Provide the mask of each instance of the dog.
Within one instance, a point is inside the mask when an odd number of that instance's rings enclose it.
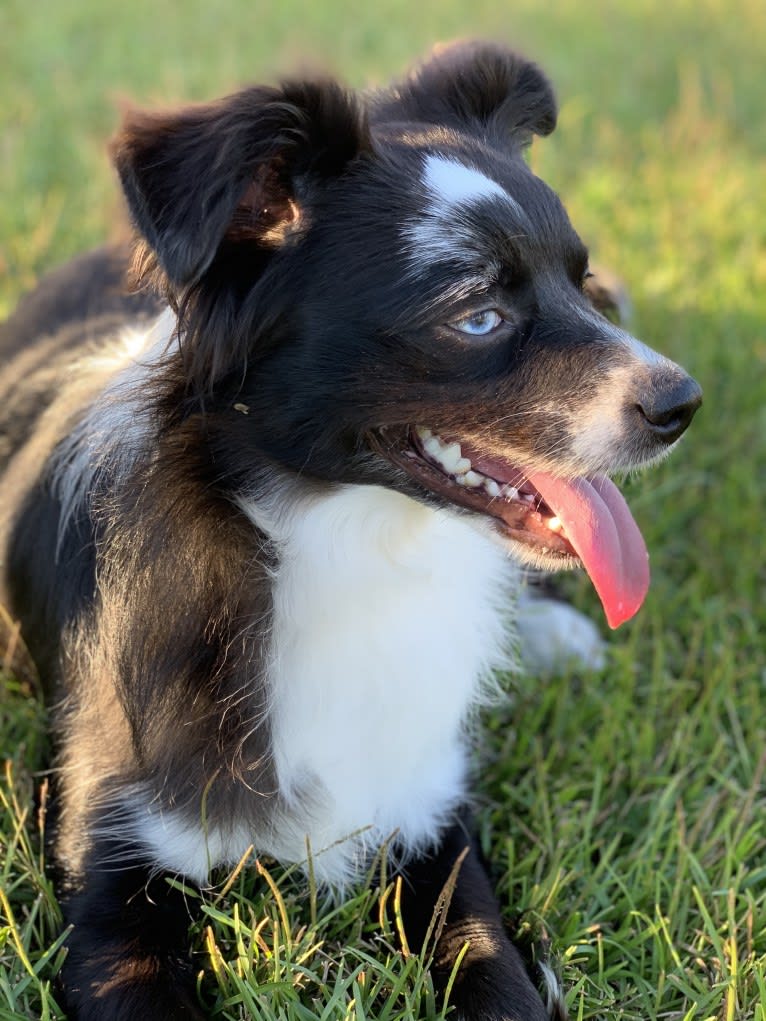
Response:
[[[555,193],[528,168],[524,149],[556,126],[557,106],[549,80],[533,62],[492,43],[458,43],[438,50],[401,82],[361,97],[324,78],[251,87],[217,102],[173,112],[129,112],[111,150],[136,232],[133,271],[144,289],[124,293],[125,253],[115,248],[88,254],[54,274],[22,302],[2,331],[3,598],[17,619],[54,704],[59,773],[55,855],[69,934],[62,981],[69,1017],[101,1020],[202,1018],[186,943],[188,905],[168,875],[205,885],[211,867],[236,864],[249,846],[282,862],[307,863],[327,890],[344,890],[386,843],[403,877],[402,914],[410,947],[421,945],[447,880],[457,875],[433,961],[434,984],[442,991],[464,946],[450,1001],[463,1021],[541,1021],[550,1013],[504,926],[470,822],[468,783],[469,722],[509,662],[509,627],[524,570],[585,567],[613,628],[638,611],[649,584],[647,548],[611,476],[653,463],[673,449],[701,402],[700,388],[684,371],[605,318],[589,299],[588,254]]]

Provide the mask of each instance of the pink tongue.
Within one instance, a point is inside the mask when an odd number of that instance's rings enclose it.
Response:
[[[601,600],[609,626],[615,628],[632,617],[642,605],[649,586],[648,553],[642,536],[621,493],[607,477],[601,475],[590,481],[580,478],[567,482],[542,472],[529,475],[528,479],[562,523],[567,538],[582,561]]]

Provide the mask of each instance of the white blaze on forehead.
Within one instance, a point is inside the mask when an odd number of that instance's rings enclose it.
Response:
[[[428,156],[425,162],[423,180],[428,189],[444,204],[454,204],[474,201],[489,197],[503,197],[507,194],[498,184],[477,170],[444,158],[435,156]]]
[[[429,191],[440,207],[471,204],[494,198],[500,199],[509,205],[517,216],[525,217],[524,211],[518,202],[499,184],[478,170],[442,157],[430,155],[426,158],[423,181]]]
[[[425,158],[422,182],[428,193],[430,200],[421,218],[405,227],[405,234],[414,244],[414,255],[418,269],[425,261],[449,259],[465,263],[467,267],[481,267],[471,285],[478,286],[486,283],[485,277],[492,276],[493,254],[485,250],[486,243],[471,221],[470,208],[488,200],[500,200],[518,221],[526,222],[526,215],[520,204],[499,184],[475,168],[440,156],[431,155]]]

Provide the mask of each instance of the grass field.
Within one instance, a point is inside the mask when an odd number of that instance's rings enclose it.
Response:
[[[636,333],[686,366],[704,385],[705,405],[672,461],[626,487],[652,554],[653,588],[641,614],[612,637],[609,668],[600,676],[570,675],[544,683],[514,678],[510,706],[489,716],[477,767],[483,836],[504,908],[531,939],[547,938],[565,981],[572,1018],[766,1020],[766,572],[761,531],[766,487],[766,119],[763,115],[763,61],[766,21],[762,0],[563,1],[389,1],[364,7],[331,0],[304,6],[295,0],[97,4],[91,0],[63,0],[47,5],[0,0],[0,314],[45,270],[118,230],[122,214],[103,150],[125,96],[146,103],[208,97],[297,66],[330,67],[354,85],[382,82],[438,40],[471,33],[515,42],[547,67],[563,100],[559,130],[532,151],[533,168],[560,192],[596,261],[618,270],[632,290]],[[400,950],[380,908],[391,889],[379,871],[357,898],[336,907],[270,862],[249,863],[205,897],[195,935],[202,997],[216,1018],[297,1021],[406,1021],[440,1017],[421,960]],[[51,985],[61,959],[60,918],[42,853],[46,714],[25,685],[5,672],[0,731],[0,1020],[62,1017]],[[572,598],[599,619],[597,603],[585,582],[572,583]]]

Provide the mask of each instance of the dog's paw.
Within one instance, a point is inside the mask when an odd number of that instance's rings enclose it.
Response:
[[[558,600],[531,595],[527,591],[520,599],[517,612],[517,625],[521,666],[527,672],[540,676],[549,676],[573,668],[598,671],[604,668],[606,660],[606,645],[593,622],[583,614],[567,604]]]
[[[539,967],[546,989],[546,1008],[549,1021],[569,1021],[569,1015],[565,1000],[564,991],[555,972],[548,964],[540,963]]]
[[[547,995],[544,1003],[530,1002],[525,999],[515,1006],[499,1006],[488,997],[479,995],[460,1005],[456,1005],[455,1021],[539,1021],[570,1021],[570,1016],[565,1003],[563,992],[552,970],[546,966],[541,966],[542,973]]]

